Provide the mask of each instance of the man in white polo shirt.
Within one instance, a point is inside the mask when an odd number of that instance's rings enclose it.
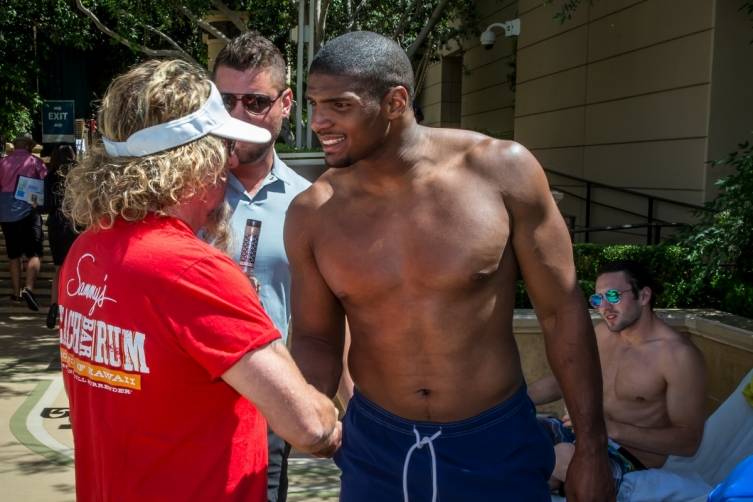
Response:
[[[231,255],[255,282],[264,308],[286,341],[290,314],[290,275],[283,240],[283,229],[286,212],[293,198],[310,186],[309,182],[289,168],[277,155],[274,149],[274,143],[280,133],[283,120],[289,116],[293,101],[293,95],[285,80],[286,66],[282,55],[272,42],[255,32],[246,32],[233,40],[217,54],[213,77],[229,113],[235,118],[266,129],[271,133],[271,140],[265,144],[237,143],[236,148],[239,164],[230,172],[225,199],[232,212],[230,223],[232,231]],[[268,437],[269,447],[268,498],[270,502],[285,501],[287,492],[287,457],[291,447],[270,430]]]

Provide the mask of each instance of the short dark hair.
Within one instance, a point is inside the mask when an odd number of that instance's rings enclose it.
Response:
[[[610,273],[623,272],[626,276],[636,299],[640,290],[646,287],[651,288],[651,307],[654,307],[656,297],[659,292],[659,287],[653,279],[647,268],[639,262],[631,260],[619,260],[603,263],[598,272],[597,278],[603,274]]]
[[[283,56],[279,49],[269,40],[256,31],[248,31],[232,39],[218,54],[215,60],[212,75],[214,80],[218,66],[226,66],[239,71],[245,71],[249,69],[271,69],[274,86],[279,86],[281,91],[286,85],[286,64]]]
[[[362,90],[379,99],[381,99],[393,86],[404,86],[412,101],[414,94],[414,74],[409,58],[403,49],[395,41],[376,33],[364,31],[346,33],[327,42],[318,52],[311,64],[309,74],[319,73],[340,76],[348,76],[361,84]]]
[[[23,149],[31,151],[36,144],[36,143],[32,136],[29,133],[17,136],[13,141],[14,149]]]

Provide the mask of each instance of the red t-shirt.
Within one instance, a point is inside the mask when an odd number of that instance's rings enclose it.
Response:
[[[141,222],[117,221],[112,229],[85,232],[74,242],[61,271],[59,293],[61,312],[61,355],[64,379],[69,398],[75,448],[77,501],[266,501],[266,422],[254,406],[219,377],[247,353],[280,337],[261,307],[249,281],[230,258],[196,238],[189,226],[177,219],[151,215]]]

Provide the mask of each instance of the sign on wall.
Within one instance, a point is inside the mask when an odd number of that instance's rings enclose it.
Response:
[[[52,100],[48,101],[44,101],[42,107],[42,143],[74,143],[75,138],[74,133],[75,112],[73,100]]]

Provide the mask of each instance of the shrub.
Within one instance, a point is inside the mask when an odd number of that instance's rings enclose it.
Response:
[[[645,245],[618,245],[574,244],[574,259],[579,283],[585,297],[592,293],[598,271],[604,263],[617,260],[635,260],[645,265],[652,273],[657,286],[656,297],[656,308],[713,308],[748,317],[753,317],[753,286],[735,277],[727,277],[714,283],[707,283],[698,279],[708,273],[702,268],[706,266],[695,262],[692,254],[687,248],[680,245],[665,244],[649,246]],[[516,308],[531,308],[531,303],[526,293],[523,281],[518,281],[516,295]]]
[[[718,197],[707,204],[708,211],[701,215],[698,223],[683,234],[680,243],[689,250],[689,259],[697,274],[694,279],[697,286],[705,285],[717,291],[718,296],[724,299],[725,304],[738,305],[749,312],[753,311],[753,304],[750,300],[753,283],[753,209],[753,146],[748,141],[739,145],[739,149],[724,159],[713,164],[734,167],[732,174],[719,179],[716,184],[720,191]]]

